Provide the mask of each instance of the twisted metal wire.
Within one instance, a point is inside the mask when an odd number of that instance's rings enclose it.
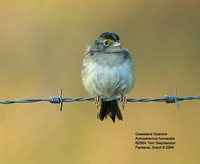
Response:
[[[91,101],[95,101],[95,98],[91,97],[92,98],[64,98],[62,97],[63,93],[61,89],[60,92],[59,96],[53,96],[49,98],[32,98],[28,99],[10,100],[0,100],[0,104],[5,104],[22,103],[26,103],[43,102],[47,102],[60,104],[60,111],[62,111],[63,107],[63,103],[66,102],[76,102]],[[164,98],[129,98],[128,97],[127,102],[159,102],[172,103],[176,103],[177,106],[180,106],[179,101],[188,100],[199,100],[200,98],[200,96],[193,96],[177,97],[177,89],[175,89],[175,94],[172,96],[167,96],[166,94]],[[101,100],[105,101],[118,100],[119,102],[120,98],[116,98],[112,99],[108,98],[104,98]]]

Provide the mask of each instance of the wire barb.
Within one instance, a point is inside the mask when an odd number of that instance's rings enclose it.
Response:
[[[53,96],[49,98],[49,102],[52,103],[56,103],[60,104],[60,111],[62,111],[63,107],[63,96],[62,98],[63,92],[61,88],[59,95],[60,96]]]
[[[174,96],[169,96],[165,95],[165,99],[166,103],[176,103],[177,107],[180,107],[180,105],[177,99],[178,89],[176,88],[175,87]]]

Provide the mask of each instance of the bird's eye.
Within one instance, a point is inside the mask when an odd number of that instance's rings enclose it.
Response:
[[[103,42],[104,46],[108,47],[110,44],[107,40],[104,40]]]

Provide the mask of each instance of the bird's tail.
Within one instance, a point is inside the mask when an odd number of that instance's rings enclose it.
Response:
[[[112,100],[110,101],[102,101],[101,105],[100,112],[99,112],[97,117],[101,120],[103,121],[104,119],[105,118],[109,115],[113,122],[114,124],[115,122],[116,115],[119,120],[123,120],[123,117],[121,112],[117,101],[116,100]]]

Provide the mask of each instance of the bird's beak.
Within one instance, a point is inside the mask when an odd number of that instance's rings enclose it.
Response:
[[[116,47],[121,45],[121,43],[119,42],[115,42],[113,45],[113,47]]]

